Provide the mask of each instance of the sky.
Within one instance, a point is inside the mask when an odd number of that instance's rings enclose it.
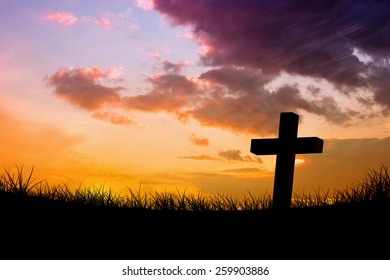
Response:
[[[368,171],[390,163],[390,2],[362,0],[320,1],[264,0],[82,0],[53,1],[45,0],[1,0],[0,6],[0,167],[11,171],[22,166],[27,174],[34,166],[34,179],[47,181],[50,185],[65,184],[71,187],[102,187],[126,195],[129,189],[149,192],[160,191],[194,193],[242,195],[272,193],[276,156],[257,156],[250,153],[250,140],[277,137],[280,112],[293,112],[299,115],[298,137],[318,137],[324,140],[323,154],[296,155],[293,192],[298,193],[323,192],[353,187]]]

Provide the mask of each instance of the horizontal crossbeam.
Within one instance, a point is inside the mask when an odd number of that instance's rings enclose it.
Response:
[[[275,155],[281,153],[307,154],[310,153],[323,153],[323,140],[317,137],[302,137],[300,138],[290,139],[287,141],[284,139],[277,138],[261,139],[251,139],[251,145],[250,152],[257,155]]]

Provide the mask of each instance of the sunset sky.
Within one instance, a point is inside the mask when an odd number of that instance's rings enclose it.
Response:
[[[346,0],[342,1],[242,0],[75,0],[60,1],[38,0],[1,0],[0,5],[0,166],[8,170],[23,165],[26,173],[34,166],[34,179],[47,179],[49,184],[65,183],[70,186],[104,186],[122,194],[127,194],[127,188],[149,191],[177,191],[232,194],[238,196],[248,193],[272,193],[275,156],[256,156],[249,151],[251,138],[277,137],[280,112],[296,112],[300,117],[298,136],[305,137],[315,136],[324,139],[324,154],[297,155],[293,192],[308,192],[353,186],[368,170],[390,162],[390,1]]]

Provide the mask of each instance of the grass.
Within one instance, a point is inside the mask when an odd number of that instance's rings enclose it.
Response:
[[[334,205],[334,206],[351,205],[377,205],[381,206],[390,203],[390,175],[387,166],[382,163],[378,170],[370,168],[364,178],[357,182],[355,186],[340,190],[335,190],[332,196],[329,191],[322,194],[317,192],[313,195],[304,195],[306,194],[296,195],[294,202],[294,207],[318,207]]]
[[[14,173],[5,169],[0,176],[0,238],[3,242],[0,252],[0,259],[60,259],[67,258],[84,259],[191,259],[195,256],[206,259],[325,259],[353,259],[382,258],[390,249],[390,240],[388,236],[388,219],[390,212],[390,177],[387,167],[382,164],[378,170],[371,169],[355,186],[340,191],[309,194],[295,194],[290,212],[266,211],[273,206],[271,195],[257,196],[250,193],[241,198],[219,194],[209,196],[203,193],[169,192],[146,193],[130,190],[127,196],[120,196],[103,186],[96,188],[79,188],[73,191],[64,184],[53,186],[44,181],[34,181],[33,170],[24,173],[23,166]],[[136,210],[122,211],[123,208]]]
[[[29,198],[54,202],[70,205],[98,207],[123,208],[157,210],[206,211],[231,211],[264,210],[272,207],[272,197],[268,194],[261,196],[256,196],[250,193],[242,198],[235,198],[229,195],[208,195],[200,193],[196,194],[189,194],[177,192],[165,192],[142,193],[141,190],[135,191],[129,189],[129,196],[121,196],[114,193],[111,189],[107,190],[103,186],[98,188],[84,188],[80,187],[72,192],[66,184],[51,186],[45,181],[36,181],[32,178],[34,167],[25,177],[22,167],[17,167],[16,175],[5,169],[0,176],[0,193],[7,193],[19,198]],[[331,196],[329,192],[309,194],[295,194],[291,206],[293,208],[320,207],[354,205],[384,205],[390,203],[390,176],[387,166],[381,164],[378,170],[370,169],[364,178],[354,186],[343,190],[336,190]]]

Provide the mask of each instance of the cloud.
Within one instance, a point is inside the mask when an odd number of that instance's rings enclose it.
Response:
[[[137,6],[145,10],[152,10],[154,7],[154,1],[152,0],[136,0],[136,2]]]
[[[178,158],[184,159],[203,160],[210,160],[231,161],[252,162],[261,163],[262,161],[260,157],[258,157],[249,155],[245,156],[242,156],[240,150],[223,150],[225,151],[220,151],[217,156],[213,156],[202,154],[203,155],[186,156],[182,156]]]
[[[129,30],[139,30],[140,28],[139,24],[137,23],[129,23],[131,24],[127,24],[129,25],[127,26]]]
[[[262,162],[260,158],[260,157],[249,156],[249,155],[243,157],[242,155],[241,157],[241,151],[239,150],[237,150],[233,149],[235,150],[230,150],[220,151],[218,154],[220,157],[226,160],[233,161],[238,161],[253,162],[257,162],[261,163]]]
[[[179,38],[194,39],[194,33],[192,31],[186,30],[188,31],[183,31],[178,33],[177,36]]]
[[[124,89],[121,87],[113,87],[101,85],[99,82],[103,79],[109,79],[113,72],[110,69],[105,71],[102,70],[97,67],[87,68],[89,67],[81,67],[77,68],[60,69],[47,78],[47,84],[54,87],[54,92],[57,97],[75,106],[89,111],[93,111],[101,108],[107,105],[114,106],[120,102],[120,96],[119,92]]]
[[[115,109],[134,110],[149,112],[153,112],[164,111],[173,113],[180,117],[185,108],[195,101],[197,94],[197,89],[196,84],[184,76],[177,74],[169,74],[157,75],[148,77],[148,82],[152,83],[152,90],[145,94],[121,96],[120,92],[124,90],[124,87],[103,85],[101,81],[117,82],[121,82],[121,68],[115,67],[107,70],[103,70],[97,67],[81,67],[75,68],[71,67],[58,70],[46,78],[47,84],[54,88],[54,93],[57,97],[74,106],[94,113],[93,117],[117,123],[131,123],[132,121],[124,118],[112,113],[107,113],[107,110]],[[105,114],[100,111],[102,108],[106,109]]]
[[[203,138],[199,137],[192,133],[189,135],[189,139],[193,144],[201,146],[209,146],[209,139],[205,138]]]
[[[92,117],[97,119],[111,122],[112,124],[121,125],[127,125],[132,126],[136,124],[135,121],[132,120],[126,116],[119,114],[115,112],[99,111],[92,113]]]
[[[203,160],[218,160],[218,158],[215,158],[208,155],[202,154],[204,155],[190,156],[184,156],[178,157],[182,159],[186,159]]]
[[[116,27],[125,26],[129,30],[135,30],[139,29],[139,25],[130,18],[132,11],[131,7],[119,13],[105,12],[99,16],[82,16],[78,17],[72,13],[66,12],[52,12],[45,14],[44,19],[65,26],[69,26],[73,25],[77,23],[87,23],[96,25],[106,30],[110,30]]]
[[[55,95],[70,104],[89,111],[99,111],[95,116],[101,119],[109,119],[106,114],[103,118],[100,112],[102,108],[109,110],[118,108],[122,110],[150,112],[166,112],[172,114],[182,121],[186,121],[191,118],[206,126],[213,126],[237,132],[257,134],[274,134],[277,129],[280,111],[291,111],[302,110],[322,116],[330,122],[340,124],[347,124],[353,116],[359,113],[349,110],[342,110],[333,98],[319,93],[313,94],[311,98],[304,97],[295,85],[285,85],[274,91],[267,89],[267,84],[273,79],[269,76],[265,75],[259,70],[233,67],[224,67],[203,72],[199,77],[192,78],[180,74],[181,64],[175,64],[164,60],[161,64],[165,72],[147,77],[146,81],[152,86],[147,92],[133,95],[124,95],[120,94],[125,88],[103,85],[103,81],[116,82],[122,82],[123,68],[115,67],[105,70],[95,67],[85,67],[61,69],[57,71],[48,78],[48,84],[54,88]]]
[[[259,168],[241,168],[237,169],[230,169],[219,171],[222,173],[240,173],[238,174],[243,173],[258,173],[262,170]]]
[[[182,120],[192,118],[207,126],[213,126],[235,131],[247,133],[276,133],[280,111],[295,111],[299,109],[322,116],[330,122],[338,124],[347,124],[350,120],[350,115],[356,114],[351,110],[343,110],[332,97],[319,94],[310,99],[304,98],[296,86],[286,85],[273,92],[265,88],[272,79],[272,76],[264,75],[260,70],[232,67],[216,68],[203,73],[197,79],[192,79],[177,73],[165,73],[150,77],[148,81],[152,84],[153,88],[148,94],[127,97],[127,109],[147,111],[165,111],[174,113]]]
[[[153,58],[154,59],[159,60],[161,56],[159,53],[147,53],[147,55],[149,58]]]
[[[169,74],[162,74],[149,77],[147,82],[151,83],[152,87],[151,91],[145,94],[141,94],[132,96],[127,96],[123,98],[123,107],[129,110],[136,110],[148,112],[153,112],[164,111],[176,114],[180,119],[185,111],[185,109],[195,104],[199,94],[196,84],[185,76],[178,74]]]
[[[235,131],[250,133],[276,133],[280,111],[293,111],[302,110],[322,116],[330,122],[337,124],[347,124],[350,120],[350,115],[354,113],[352,110],[344,110],[338,106],[335,100],[331,97],[319,94],[310,98],[304,97],[296,86],[292,85],[285,85],[275,91],[268,90],[266,86],[272,79],[270,76],[264,75],[259,70],[253,69],[244,69],[232,67],[222,67],[222,68],[210,70],[204,73],[199,77],[203,82],[208,83],[213,90],[212,98],[204,99],[201,105],[187,112],[187,114],[199,121],[203,125],[219,127]]]
[[[390,41],[390,5],[385,1],[367,1],[361,0],[325,1],[308,3],[300,1],[284,0],[280,1],[224,0],[209,1],[197,0],[192,1],[154,0],[154,9],[166,16],[175,25],[184,25],[192,27],[192,32],[205,51],[199,55],[205,65],[215,67],[238,66],[246,68],[260,69],[265,75],[275,76],[283,72],[306,77],[319,78],[326,80],[350,95],[359,89],[370,89],[375,95],[375,101],[389,111],[390,99],[386,93],[389,88],[388,82]],[[371,57],[365,60],[361,57]]]
[[[187,66],[183,63],[176,64],[166,60],[165,60],[161,63],[164,71],[170,73],[179,73],[183,70],[182,69],[186,67]]]
[[[226,150],[228,151],[223,151],[219,152],[219,156],[226,159],[231,160],[236,160],[241,161],[242,159],[241,154],[240,156],[241,152],[240,150]]]
[[[78,21],[78,19],[74,14],[67,12],[50,12],[45,15],[44,18],[46,20],[54,22],[63,26],[70,26],[74,24]]]
[[[115,25],[110,18],[100,17],[95,18],[87,17],[83,17],[81,20],[84,22],[88,23],[92,23],[97,25],[101,27],[106,30],[110,30],[115,27]]]

